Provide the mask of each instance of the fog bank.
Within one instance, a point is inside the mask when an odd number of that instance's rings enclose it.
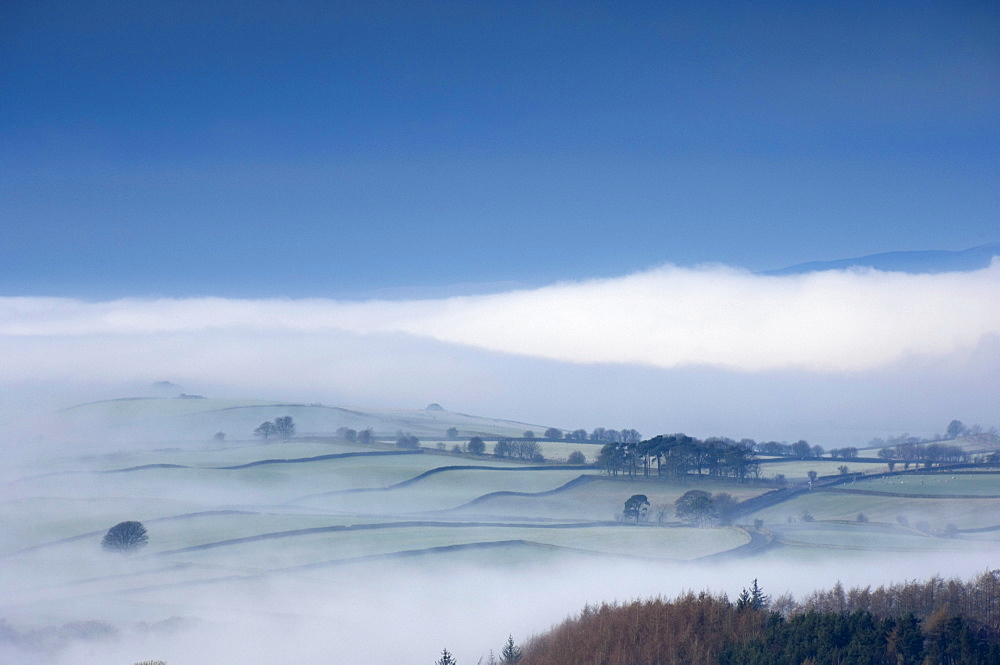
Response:
[[[916,275],[870,271],[835,271],[769,278],[723,267],[683,269],[668,266],[628,276],[489,295],[428,300],[351,302],[327,300],[130,299],[99,303],[57,298],[0,298],[0,342],[6,352],[0,370],[0,421],[11,427],[25,425],[25,411],[41,412],[95,399],[146,394],[152,381],[171,380],[201,394],[351,405],[421,407],[436,401],[453,410],[569,428],[634,427],[648,434],[670,431],[769,439],[809,439],[823,444],[856,443],[893,433],[933,434],[953,418],[988,424],[999,422],[1000,388],[992,377],[1000,371],[1000,262],[977,272]]]

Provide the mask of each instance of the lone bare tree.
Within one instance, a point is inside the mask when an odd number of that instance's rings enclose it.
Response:
[[[274,423],[268,420],[267,422],[261,423],[253,432],[255,436],[263,438],[265,442],[272,436],[276,434]]]
[[[624,520],[632,520],[637,523],[641,520],[645,520],[647,511],[649,507],[650,503],[646,495],[638,494],[630,497],[625,503],[623,514]]]
[[[104,550],[126,554],[130,554],[148,545],[148,535],[144,526],[139,521],[123,521],[110,528],[103,538],[101,545]]]

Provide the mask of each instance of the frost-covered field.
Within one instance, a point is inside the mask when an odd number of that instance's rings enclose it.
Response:
[[[284,640],[304,639],[302,632],[328,625],[329,633],[309,633],[316,647],[271,654],[267,662],[293,662],[290,655],[354,653],[374,639],[381,659],[408,653],[403,637],[418,629],[422,640],[444,640],[476,659],[510,632],[539,628],[588,603],[707,587],[733,592],[755,575],[783,590],[790,567],[826,566],[832,558],[868,565],[863,557],[885,552],[917,556],[912,565],[925,566],[943,554],[973,573],[996,558],[1000,523],[995,474],[906,475],[817,489],[736,519],[738,524],[764,523],[764,538],[739,527],[695,528],[678,524],[673,503],[687,491],[727,492],[740,502],[771,491],[774,487],[692,477],[681,482],[657,478],[608,477],[592,467],[529,463],[441,453],[429,441],[425,450],[294,440],[290,442],[177,443],[115,448],[77,446],[8,463],[0,493],[0,615],[20,638],[0,644],[0,653],[21,663],[98,663],[159,658],[185,663],[214,652],[219,662],[255,657],[274,647],[257,639],[268,631]],[[148,530],[149,546],[128,557],[101,551],[100,540],[109,527],[125,520],[140,520]],[[647,524],[635,525],[620,521],[624,501],[634,494],[645,494],[650,502]],[[727,562],[709,564],[705,558],[730,552]],[[197,652],[176,649],[176,643],[201,645]],[[546,442],[545,449],[580,445]],[[527,604],[528,609],[512,616],[510,608]],[[465,638],[447,640],[463,626]],[[768,531],[775,541],[762,551]]]

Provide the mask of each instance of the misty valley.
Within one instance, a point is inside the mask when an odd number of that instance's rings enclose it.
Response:
[[[376,662],[512,662],[514,651],[526,663],[573,662],[548,628],[567,617],[590,621],[598,604],[677,596],[701,613],[707,601],[736,612],[739,591],[758,578],[790,621],[824,585],[857,584],[862,588],[938,575],[970,580],[994,568],[1000,544],[1000,469],[996,431],[954,422],[936,441],[902,436],[860,448],[668,435],[645,437],[633,429],[570,430],[454,413],[434,403],[423,409],[362,409],[183,396],[119,399],[82,404],[56,413],[46,423],[46,436],[66,442],[23,452],[3,472],[0,654],[22,663],[239,662],[253,654],[264,662],[345,662],[363,650]],[[999,604],[991,621],[971,614],[954,630],[985,638],[995,635]],[[703,652],[640,662],[713,662],[737,648],[728,643]],[[636,662],[637,656],[619,649],[594,663]],[[922,622],[943,608],[932,605],[908,608]],[[616,606],[601,605],[611,626]]]

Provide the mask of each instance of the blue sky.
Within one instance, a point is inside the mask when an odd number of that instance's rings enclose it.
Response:
[[[659,265],[720,262],[753,270],[902,249],[961,249],[999,239],[1000,8],[994,3],[703,3],[529,3],[463,2],[334,3],[10,2],[0,7],[0,188],[0,294],[111,298],[127,296],[344,297],[498,290],[513,283],[537,287],[559,280],[622,275]]]
[[[292,2],[11,2],[0,4],[0,425],[20,422],[24,411],[145,392],[154,381],[170,380],[197,394],[353,405],[422,406],[435,401],[450,409],[572,429],[597,427],[846,444],[903,432],[931,435],[952,420],[1000,425],[1000,266],[931,275],[827,269],[804,275],[765,276],[751,272],[898,250],[957,250],[1000,241],[1000,7],[996,3]]]

